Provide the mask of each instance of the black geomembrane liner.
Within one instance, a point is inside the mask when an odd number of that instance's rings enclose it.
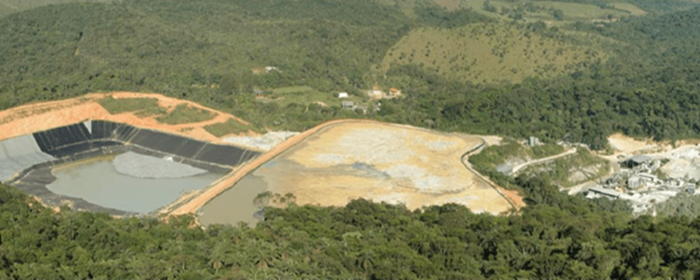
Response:
[[[68,157],[72,155],[99,148],[124,144],[132,144],[164,153],[195,160],[234,167],[260,155],[261,153],[232,146],[213,144],[162,132],[138,128],[125,124],[97,120],[91,122],[91,133],[83,123],[75,124],[35,133],[33,135],[42,151],[58,158]]]

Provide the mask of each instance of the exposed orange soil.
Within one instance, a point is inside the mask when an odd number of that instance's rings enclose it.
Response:
[[[0,112],[0,139],[10,138],[89,120],[104,120],[129,124],[140,127],[157,130],[215,143],[228,144],[220,139],[208,133],[203,127],[211,124],[225,122],[230,119],[234,119],[246,125],[248,123],[232,115],[222,112],[188,101],[167,97],[159,94],[149,93],[113,92],[111,93],[101,93],[89,94],[81,97],[58,101],[54,101],[30,104],[6,110]],[[112,115],[100,105],[97,101],[110,96],[116,99],[127,98],[154,98],[158,100],[159,106],[169,111],[173,110],[176,106],[182,104],[208,111],[215,114],[214,118],[203,122],[171,125],[158,122],[154,116],[146,117],[140,117],[128,112]]]
[[[526,206],[525,202],[523,201],[523,197],[521,197],[517,191],[511,190],[506,190],[499,186],[497,187],[499,191],[507,197],[508,199],[513,205],[516,211]]]

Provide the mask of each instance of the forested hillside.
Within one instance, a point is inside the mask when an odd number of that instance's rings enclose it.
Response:
[[[404,109],[401,114],[388,116],[396,121],[427,125],[442,129],[490,134],[502,134],[524,136],[531,134],[544,138],[565,139],[576,142],[580,141],[590,144],[595,148],[602,148],[606,143],[605,137],[615,131],[635,136],[652,136],[658,139],[674,139],[700,136],[700,90],[700,66],[697,45],[700,41],[700,9],[696,9],[665,15],[633,18],[599,27],[590,24],[580,23],[570,26],[571,30],[595,33],[622,43],[608,47],[615,55],[606,62],[589,64],[585,69],[552,79],[529,78],[519,84],[488,84],[474,85],[448,80],[422,68],[411,66],[394,67],[388,74],[404,81],[411,81],[406,88],[408,98],[396,106]]]
[[[266,220],[253,229],[246,227],[211,226],[205,230],[191,226],[192,218],[184,217],[166,223],[153,219],[114,219],[105,214],[79,213],[64,209],[57,214],[10,187],[0,186],[0,237],[0,276],[4,279],[295,279],[473,279],[499,278],[552,279],[628,279],[632,278],[693,279],[700,270],[700,221],[681,217],[655,220],[649,216],[633,219],[623,212],[626,206],[612,204],[607,200],[593,201],[558,193],[557,188],[539,179],[518,179],[531,204],[521,214],[508,217],[472,214],[466,207],[450,204],[411,212],[402,207],[356,200],[341,208],[298,207],[293,205],[286,209],[266,208]]]
[[[700,136],[700,110],[698,55],[700,9],[692,1],[663,9],[665,1],[639,0],[634,5],[654,7],[647,16],[623,17],[615,22],[578,22],[551,28],[541,22],[503,22],[465,8],[444,9],[431,1],[340,1],[222,0],[188,1],[164,0],[144,1],[129,0],[99,4],[78,3],[48,6],[0,17],[0,109],[34,101],[61,98],[97,91],[124,90],[161,93],[189,99],[239,115],[259,126],[274,129],[303,130],[326,120],[343,117],[371,118],[445,130],[524,137],[534,135],[546,140],[563,139],[587,143],[596,149],[604,148],[607,135],[616,132],[667,140]],[[445,54],[428,54],[428,60],[381,66],[382,61],[394,46],[412,30],[434,29],[449,35],[485,23],[514,25],[524,37],[545,38],[541,42],[564,42],[574,50],[583,38],[596,38],[596,48],[581,47],[546,76],[524,76],[512,81],[494,79],[465,81],[445,73],[453,69],[469,74],[470,59],[453,61]],[[253,89],[271,92],[283,87],[308,86],[313,93],[330,95],[344,90],[359,97],[374,85],[401,88],[406,98],[383,102],[381,111],[365,115],[341,109],[339,104],[325,107],[307,101],[261,102],[254,98]],[[533,44],[532,59],[556,57],[558,44]],[[525,66],[502,65],[504,71],[525,73]],[[430,63],[438,60],[451,65],[438,69]],[[279,71],[260,72],[266,66],[276,67]],[[449,39],[446,44],[460,44],[459,40]],[[434,46],[446,50],[459,46]]]

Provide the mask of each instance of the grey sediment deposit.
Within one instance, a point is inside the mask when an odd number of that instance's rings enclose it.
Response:
[[[206,173],[207,171],[202,169],[196,168],[189,165],[172,161],[172,159],[159,158],[140,154],[132,152],[126,152],[115,157],[112,163],[118,172],[126,175],[138,178],[152,178],[156,179],[163,178],[181,178],[193,176]]]

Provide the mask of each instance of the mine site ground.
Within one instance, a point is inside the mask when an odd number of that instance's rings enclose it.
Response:
[[[135,154],[126,149],[118,149],[116,154],[93,153],[93,157],[76,160],[56,160],[40,151],[38,147],[24,144],[48,130],[64,127],[94,127],[90,120],[128,124],[141,129],[156,131],[223,146],[240,147],[259,154],[240,164],[231,163],[230,173],[210,178],[206,186],[188,189],[176,199],[167,198],[153,214],[164,217],[194,213],[202,224],[247,222],[253,224],[262,206],[251,202],[261,193],[268,191],[280,195],[291,194],[294,202],[300,205],[341,206],[353,199],[361,198],[403,205],[410,209],[445,203],[459,203],[478,213],[508,214],[526,206],[518,192],[502,188],[475,170],[469,161],[469,157],[480,153],[484,148],[502,145],[503,138],[496,136],[443,133],[415,127],[364,120],[334,120],[302,132],[276,132],[254,127],[240,118],[190,102],[149,93],[112,92],[86,95],[82,97],[59,101],[30,104],[0,112],[0,143],[7,158],[5,174],[46,161],[55,161],[54,166],[34,174],[32,183],[17,183],[25,188],[36,189],[69,171],[91,164],[102,164],[101,170],[105,170],[104,161],[109,161],[121,173],[137,178],[149,178],[168,170],[187,170],[178,176],[195,176],[202,173],[186,165],[181,166],[168,162],[168,153],[145,151],[146,155]],[[612,195],[611,199],[628,199],[637,213],[645,213],[660,203],[680,193],[688,193],[700,179],[700,149],[694,140],[677,141],[675,146],[670,143],[635,139],[619,134],[608,136],[612,153],[590,152],[591,157],[599,160],[587,167],[568,170],[570,177],[580,177],[575,185],[563,188],[571,194],[583,192],[595,197]],[[555,169],[557,164],[575,159],[586,149],[570,143],[560,152],[540,158],[508,159],[513,165],[512,174]],[[646,155],[650,160],[640,167],[628,168],[620,164],[635,155]],[[66,205],[99,210],[85,206],[80,199],[66,201]],[[640,187],[630,181],[640,177],[651,179]],[[20,161],[13,153],[18,150],[27,152]],[[589,171],[597,168],[608,168],[595,175]],[[56,198],[46,202],[55,206]],[[285,207],[284,202],[270,205]]]
[[[237,171],[235,175],[220,184],[220,188],[212,188],[188,204],[173,212],[179,214],[197,212],[204,223],[231,222],[229,214],[221,213],[223,208],[238,197],[228,193],[251,188],[248,184],[280,194],[292,193],[299,205],[342,206],[352,199],[361,198],[397,204],[403,204],[410,209],[446,203],[456,203],[465,205],[474,211],[496,214],[507,213],[523,206],[521,198],[516,195],[497,186],[470,169],[463,155],[482,146],[486,142],[478,136],[439,133],[413,127],[358,120],[339,120],[326,123],[293,138]]]
[[[247,176],[263,177],[268,190],[281,194],[292,193],[299,205],[310,204],[329,206],[343,206],[351,199],[363,198],[392,203],[401,203],[412,209],[434,204],[457,203],[465,205],[476,212],[498,214],[514,212],[525,204],[515,192],[503,189],[473,170],[467,161],[469,152],[476,153],[486,144],[497,145],[501,139],[494,136],[478,136],[442,133],[413,127],[360,120],[334,120],[300,133],[291,132],[260,134],[258,129],[249,128],[250,124],[234,116],[190,102],[148,93],[113,92],[109,93],[89,94],[79,98],[31,104],[0,112],[0,141],[8,141],[34,133],[94,120],[128,124],[143,129],[158,131],[215,144],[244,146],[251,151],[267,151],[248,162],[234,167],[231,173],[225,175],[208,186],[185,193],[171,203],[159,209],[156,213],[162,216],[208,213],[205,206],[230,189]],[[55,172],[76,167],[64,165]],[[84,123],[89,131],[91,124]]]

